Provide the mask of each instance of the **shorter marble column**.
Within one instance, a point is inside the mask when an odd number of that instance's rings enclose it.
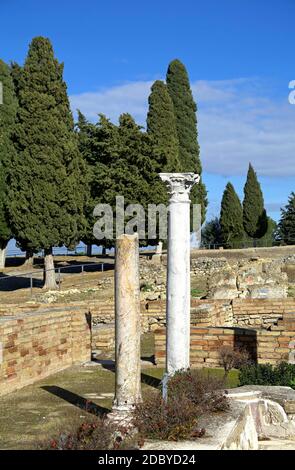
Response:
[[[140,298],[139,275],[139,256],[138,233],[131,235],[123,234],[116,239],[115,276],[115,321],[116,359],[115,397],[113,402],[112,415],[123,418],[129,415],[135,404],[141,401],[141,374],[140,351]]]

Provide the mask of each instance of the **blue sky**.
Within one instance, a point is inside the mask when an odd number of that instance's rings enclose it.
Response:
[[[57,58],[65,63],[65,77],[73,109],[79,108],[94,121],[101,111],[116,121],[120,112],[129,112],[144,126],[150,86],[155,79],[164,78],[169,61],[178,57],[187,67],[198,108],[198,127],[205,181],[209,194],[208,218],[218,214],[222,192],[229,179],[242,197],[248,162],[252,162],[261,182],[269,215],[278,220],[280,207],[285,204],[291,191],[295,189],[295,106],[288,102],[289,82],[295,79],[294,62],[294,36],[295,0],[177,0],[150,0],[146,2],[110,0],[106,2],[96,0],[53,0],[44,2],[33,0],[0,0],[0,30],[1,58],[8,62],[12,60],[23,63],[30,40],[37,35],[47,36],[52,40]]]

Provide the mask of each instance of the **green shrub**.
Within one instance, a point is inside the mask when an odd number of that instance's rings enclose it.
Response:
[[[245,366],[240,369],[239,378],[239,385],[272,385],[289,386],[295,389],[295,364],[289,364],[285,362],[282,362],[277,365],[273,366],[270,364],[254,364]]]

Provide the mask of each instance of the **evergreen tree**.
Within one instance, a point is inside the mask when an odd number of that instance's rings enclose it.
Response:
[[[5,264],[5,253],[8,241],[11,237],[11,229],[9,221],[7,206],[8,200],[8,193],[7,182],[9,167],[11,166],[15,151],[12,139],[15,128],[15,123],[17,108],[17,102],[10,70],[9,66],[0,59],[0,75],[1,97],[2,99],[0,103],[0,268],[4,268]]]
[[[249,164],[247,179],[244,188],[243,215],[243,224],[245,231],[249,237],[254,238],[252,239],[260,238],[266,233],[267,229],[267,217],[266,212],[264,208],[264,203],[263,196],[260,185],[258,181],[257,176],[251,164]]]
[[[194,101],[187,72],[185,66],[177,59],[171,62],[168,67],[166,79],[167,84],[167,88],[173,103],[176,120],[176,125],[179,144],[179,158],[181,171],[186,172],[193,172],[202,175],[202,167],[200,157],[200,151],[198,142],[197,123],[196,113],[197,107]],[[201,180],[199,184],[194,186],[191,193],[191,198],[192,202],[201,204],[202,212],[202,223],[205,219],[207,203],[207,194],[205,186]]]
[[[289,245],[295,244],[295,194],[293,191],[288,199],[288,202],[285,208],[281,209],[281,218],[279,222],[279,236],[282,241],[286,244],[291,244]]]
[[[215,218],[211,220],[206,223],[202,230],[202,246],[206,248],[210,245],[216,245],[218,246],[222,244],[222,237],[220,223],[219,219],[216,216]]]
[[[167,192],[158,175],[165,161],[165,157],[149,134],[142,131],[141,127],[137,125],[132,117],[128,114],[120,115],[118,127],[103,115],[100,115],[98,123],[94,124],[88,122],[82,114],[78,112],[78,132],[80,149],[88,168],[90,183],[90,197],[86,212],[87,220],[87,230],[83,241],[89,245],[98,243],[93,234],[93,229],[96,219],[93,215],[93,210],[98,203],[110,204],[116,217],[116,196],[124,196],[125,209],[128,204],[141,204],[146,211],[149,203],[159,204],[161,202],[167,203]],[[114,232],[112,240],[100,240],[100,244],[108,248],[113,246],[116,233],[116,225],[114,222]],[[151,245],[158,240],[150,240]]]
[[[227,184],[223,194],[221,205],[220,219],[220,223],[222,238],[224,245],[228,248],[232,248],[238,245],[243,238],[244,231],[243,228],[243,215],[242,206],[233,186],[230,182]]]
[[[77,137],[74,132],[74,125],[68,99],[66,85],[63,79],[63,65],[58,62],[54,55],[51,43],[47,38],[37,37],[32,40],[24,66],[17,74],[19,106],[17,116],[16,134],[15,138],[18,151],[10,174],[9,209],[14,232],[20,245],[26,250],[37,251],[44,249],[44,285],[48,288],[56,288],[52,251],[52,247],[65,245],[71,248],[78,242],[85,228],[85,221],[83,213],[87,195],[87,181],[84,163],[78,149]]]
[[[94,236],[93,229],[96,220],[93,215],[93,211],[96,205],[100,203],[106,203],[115,208],[116,196],[116,176],[113,169],[119,154],[119,144],[118,127],[112,123],[102,114],[99,115],[99,120],[97,124],[90,123],[80,111],[78,111],[78,121],[77,126],[79,142],[79,148],[87,167],[89,182],[89,196],[85,212],[87,223],[86,229],[82,241],[87,244],[88,250],[87,250],[90,255],[92,244],[98,244]],[[104,248],[113,246],[114,242],[106,240],[102,240],[99,242]]]
[[[152,85],[148,103],[149,101],[149,110],[147,116],[147,131],[153,138],[156,144],[165,156],[165,162],[161,171],[166,172],[176,172],[180,170],[178,155],[179,149],[179,145],[176,127],[176,123],[173,105],[171,98],[167,90],[167,87],[163,81],[158,80]]]

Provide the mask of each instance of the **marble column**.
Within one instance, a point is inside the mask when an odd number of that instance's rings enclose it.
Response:
[[[189,194],[192,187],[195,183],[199,182],[199,175],[191,173],[161,173],[160,177],[166,183],[170,197],[169,203],[168,222],[168,247],[167,270],[167,285],[166,318],[167,325],[166,338],[166,374],[168,377],[172,375],[177,371],[190,368],[190,251],[190,203]]]
[[[115,320],[116,358],[115,398],[113,403],[112,414],[123,417],[129,414],[132,409],[137,402],[141,401],[141,375],[140,352],[140,298],[139,275],[139,256],[138,233],[132,235],[122,234],[116,240],[115,275]]]

